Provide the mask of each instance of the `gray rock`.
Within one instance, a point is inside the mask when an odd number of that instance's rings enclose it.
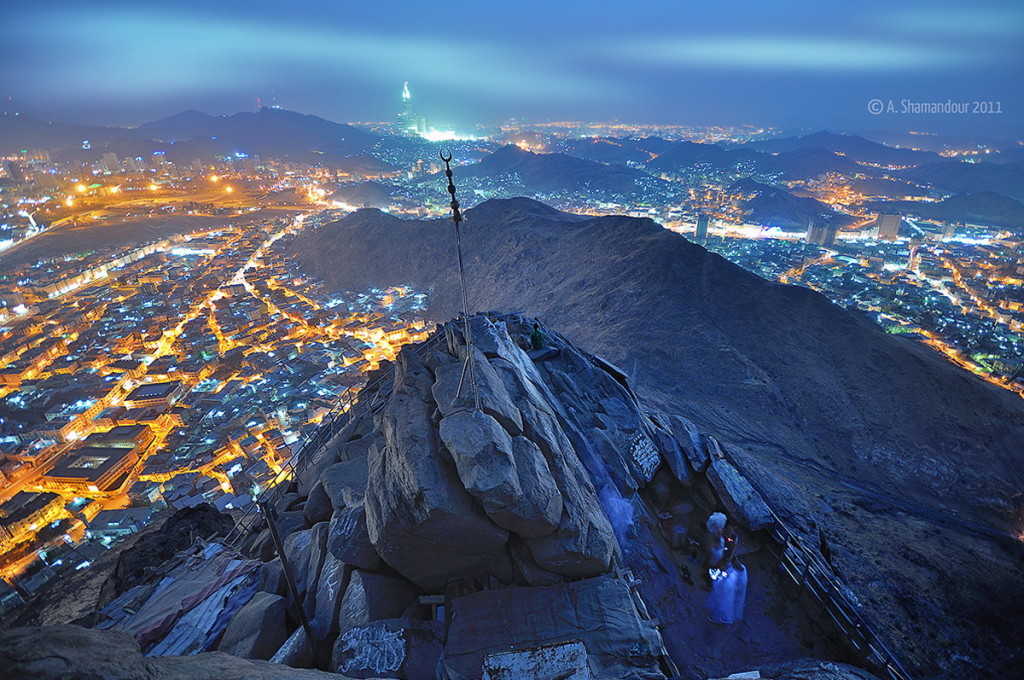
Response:
[[[558,489],[537,446],[523,437],[512,438],[491,416],[481,412],[462,411],[445,417],[440,421],[439,434],[455,462],[459,477],[466,489],[482,504],[487,515],[499,526],[525,537],[543,536],[555,530],[561,517],[562,503]]]
[[[481,591],[453,599],[444,660],[455,677],[480,678],[483,658],[488,652],[519,647],[535,647],[539,641],[580,640],[586,647],[595,678],[663,678],[657,664],[664,645],[655,623],[644,618],[637,608],[628,583],[609,576],[595,578],[543,587],[512,587],[505,589]],[[625,650],[634,650],[627,661]]]
[[[654,434],[656,443],[661,455],[666,462],[674,477],[685,484],[690,484],[694,479],[694,473],[691,469],[683,450],[674,436],[660,428],[654,428]]]
[[[300,668],[308,668],[314,664],[314,653],[305,630],[300,626],[286,640],[270,660],[273,664],[280,664]]]
[[[318,579],[315,603],[310,622],[314,632],[318,639],[323,640],[330,634],[338,632],[338,612],[342,600],[341,596],[347,585],[346,565],[328,552]]]
[[[303,668],[295,668],[265,661],[240,659],[221,652],[211,652],[192,656],[174,657],[151,657],[144,660],[150,680],[341,680],[345,680],[345,676]]]
[[[332,498],[325,492],[323,479],[314,485],[307,499],[303,509],[303,516],[307,525],[312,526],[320,522],[329,520],[333,511]]]
[[[704,447],[698,430],[694,424],[688,420],[679,416],[674,415],[669,418],[670,428],[688,461],[692,470],[701,475],[711,461]]]
[[[328,555],[327,546],[329,527],[329,522],[322,522],[311,528],[308,568],[300,591],[305,590],[303,605],[307,615],[314,611],[316,606],[316,598],[321,571]]]
[[[563,512],[557,531],[546,536],[524,539],[537,564],[545,570],[574,578],[592,576],[606,572],[617,549],[617,544],[610,524],[599,504],[593,485],[584,466],[554,417],[531,406],[522,410],[525,423],[531,439],[544,453],[563,500]]]
[[[759,530],[771,526],[773,522],[771,511],[761,496],[739,472],[725,459],[717,459],[712,462],[707,471],[707,477],[730,515],[744,527],[750,530]]]
[[[503,381],[481,352],[475,350],[475,370],[482,411],[494,418],[510,435],[522,434],[522,422],[519,410],[510,397]],[[442,415],[447,417],[457,412],[461,407],[454,403],[463,369],[463,362],[449,358],[449,360],[440,364],[435,371],[435,381],[432,388],[432,395]],[[473,394],[469,371],[467,370],[461,397],[468,401]]]
[[[251,555],[263,562],[271,561],[276,553],[276,549],[269,528],[265,528],[256,536],[248,550],[247,554]]]
[[[332,669],[354,677],[366,678],[380,676],[401,678],[405,680],[434,680],[437,676],[437,664],[443,650],[443,625],[434,621],[419,621],[402,618],[376,621],[364,626],[351,628],[339,637],[335,645],[332,660]]]
[[[368,459],[366,455],[334,464],[323,471],[320,480],[333,508],[337,509],[361,503],[366,490],[368,475]]]
[[[6,678],[22,680],[56,680],[60,678],[74,678],[78,680],[149,680],[139,646],[129,633],[118,631],[96,631],[69,625],[48,627],[18,628],[3,631],[0,646],[0,672]]]
[[[259,591],[285,596],[287,593],[287,584],[285,579],[283,566],[280,558],[277,557],[261,565],[259,575]]]
[[[237,611],[225,631],[216,649],[241,658],[269,660],[288,637],[286,622],[285,599],[278,595],[265,592],[258,592],[242,608]]]
[[[360,504],[336,510],[331,520],[328,537],[328,551],[338,559],[357,568],[373,571],[377,569],[380,563],[380,559],[370,540],[366,519],[365,508]]]
[[[222,652],[211,652],[189,656],[144,658],[134,638],[124,631],[96,630],[67,625],[39,628],[16,628],[3,631],[0,647],[0,676],[15,680],[252,680],[345,680],[347,676],[294,668],[266,662],[242,659]]]
[[[338,630],[343,631],[354,626],[364,625],[376,620],[400,617],[409,606],[416,601],[419,594],[418,589],[409,582],[383,575],[361,570],[353,570],[338,613]]]
[[[717,438],[710,434],[706,434],[702,438],[707,455],[712,463],[717,460],[725,458],[725,453]]]
[[[278,532],[282,539],[297,531],[304,529],[308,526],[306,523],[302,510],[294,510],[281,513],[277,516],[277,522]]]
[[[424,588],[440,588],[453,577],[495,573],[511,580],[512,566],[503,555],[508,532],[492,522],[462,485],[453,461],[440,445],[432,418],[436,406],[429,397],[432,381],[426,367],[402,353],[399,359],[392,396],[378,418],[385,444],[369,454],[369,481],[366,491],[365,511],[369,537],[378,554],[402,575]]]
[[[369,431],[356,438],[338,445],[338,461],[343,462],[365,458],[376,442],[372,434],[372,420],[359,418],[357,422],[366,424],[359,427],[360,431],[365,430]]]
[[[312,530],[306,529],[293,533],[284,540],[284,548],[300,597],[305,593],[307,574],[309,570]]]
[[[313,453],[309,461],[303,461],[303,465],[297,477],[299,496],[306,497],[310,493],[313,487],[319,479],[323,470],[338,461],[339,452],[337,447],[328,445]]]

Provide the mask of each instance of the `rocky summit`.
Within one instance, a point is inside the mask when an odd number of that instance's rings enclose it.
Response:
[[[717,678],[744,672],[740,677],[862,679],[875,677],[842,661],[875,667],[885,660],[863,645],[865,628],[854,638],[834,624],[839,616],[856,616],[842,582],[824,571],[818,544],[788,527],[734,465],[728,447],[683,416],[649,408],[634,394],[623,371],[545,327],[541,349],[530,346],[534,320],[515,314],[488,313],[441,326],[427,341],[403,349],[395,362],[376,371],[345,419],[329,425],[330,442],[299,462],[294,480],[265,494],[261,514],[244,520],[227,540],[200,541],[140,581],[125,582],[92,618],[96,628],[23,628],[3,631],[2,663],[20,678],[320,677],[315,668],[343,677],[418,680],[477,678]],[[745,620],[727,627],[709,622],[705,611],[704,560],[698,549],[708,514],[723,510],[738,524],[740,553],[750,575]]]
[[[829,555],[829,569],[840,576],[916,678],[1003,677],[1024,664],[1018,646],[1005,643],[1024,622],[1024,560],[1022,556],[1024,400],[960,368],[923,343],[887,333],[863,313],[838,307],[810,289],[767,281],[644,218],[566,214],[525,198],[486,201],[466,211],[462,232],[470,309],[516,309],[538,318],[583,349],[620,365],[647,407],[680,414],[724,445],[734,464],[770,500],[777,513]],[[429,319],[445,320],[459,312],[461,296],[450,221],[402,219],[373,210],[362,210],[296,238],[293,246],[308,271],[338,291],[403,282],[429,293]]]

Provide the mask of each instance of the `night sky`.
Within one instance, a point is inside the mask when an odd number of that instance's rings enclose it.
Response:
[[[604,2],[569,0],[538,2],[325,2],[315,5],[278,2],[112,2],[101,3],[4,3],[5,36],[0,46],[0,95],[67,121],[133,125],[190,108],[217,114],[254,109],[257,100],[339,121],[391,121],[399,109],[402,83],[409,80],[417,110],[435,124],[495,123],[511,117],[539,120],[585,119],[688,124],[746,124],[801,128],[954,130],[1020,136],[1024,122],[1024,1],[847,2],[761,0],[754,2]],[[867,103],[875,97],[884,101],[999,101],[1001,115],[871,115]]]

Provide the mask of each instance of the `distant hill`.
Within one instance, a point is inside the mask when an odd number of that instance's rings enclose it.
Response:
[[[754,194],[753,198],[744,202],[743,207],[746,212],[746,218],[750,223],[777,227],[784,230],[801,232],[805,231],[812,220],[820,222],[825,220],[838,228],[854,222],[853,218],[836,212],[828,205],[813,198],[796,196],[783,189],[759,183],[749,179],[743,179],[731,185],[728,190],[738,193]]]
[[[871,210],[916,215],[922,218],[950,222],[970,223],[1008,229],[1020,234],[1024,234],[1024,204],[1016,200],[991,192],[960,193],[942,201],[929,203],[914,201],[881,201],[865,203]]]
[[[201,134],[204,129],[215,124],[216,117],[206,113],[195,110],[188,110],[158,120],[142,124],[135,130],[157,141],[185,141]]]
[[[69,147],[81,149],[84,140],[89,140],[90,144],[102,144],[126,135],[128,130],[121,128],[110,128],[74,125],[43,120],[19,112],[19,114],[9,113],[0,116],[0,155],[16,154],[23,150],[48,150]]]
[[[697,164],[705,164],[713,168],[723,170],[733,170],[741,163],[752,163],[762,155],[746,150],[727,150],[719,145],[682,141],[674,144],[646,164],[652,172],[663,173],[670,173],[677,172]]]
[[[331,122],[321,118],[280,109],[264,108],[257,112],[242,112],[227,116],[213,116],[195,111],[188,111],[132,129],[83,127],[44,122],[23,116],[0,116],[0,151],[12,153],[23,148],[60,150],[63,158],[93,160],[107,150],[120,155],[147,155],[157,151],[165,151],[169,158],[177,162],[241,153],[313,163],[321,162],[338,165],[354,164],[346,159],[368,153],[379,138],[349,125]],[[92,149],[81,149],[84,138],[90,140]],[[384,170],[386,164],[376,162]]]
[[[677,143],[661,154],[647,163],[647,167],[654,173],[681,173],[700,165],[719,171],[744,175],[755,173],[776,174],[789,179],[804,179],[818,176],[828,172],[855,173],[867,170],[851,160],[822,149],[797,149],[776,154],[762,153],[747,148],[727,149],[718,145],[684,141]]]
[[[460,176],[497,179],[516,175],[528,192],[548,194],[587,191],[623,196],[631,196],[641,192],[641,181],[658,182],[641,171],[617,165],[608,165],[559,153],[537,154],[523,150],[514,145],[508,145],[485,157],[478,163],[460,168]]]
[[[335,192],[328,197],[331,200],[337,200],[356,207],[378,208],[382,209],[387,207],[394,202],[393,198],[402,190],[399,186],[373,181],[366,182],[350,183],[340,185]]]
[[[939,189],[958,192],[993,192],[1019,200],[1024,200],[1024,163],[990,163],[986,162],[974,163],[947,160],[937,163],[924,165],[899,172],[899,176],[918,183],[931,185]]]
[[[379,137],[348,125],[336,123],[315,116],[265,107],[256,112],[242,112],[227,116],[212,117],[196,112],[187,112],[137,129],[136,134],[148,138],[171,139],[178,155],[204,157],[217,154],[242,153],[307,162],[334,161],[368,152]]]
[[[851,189],[869,197],[879,196],[897,199],[909,196],[926,196],[928,192],[915,184],[897,180],[881,178],[854,179],[850,184]]]
[[[827,131],[821,131],[801,137],[796,136],[757,141],[747,144],[741,147],[771,153],[775,153],[811,149],[819,149],[844,155],[852,160],[887,165],[918,165],[939,160],[939,156],[935,153],[887,146],[856,135],[831,133]]]
[[[566,154],[588,160],[604,163],[625,164],[629,162],[645,162],[650,160],[657,154],[650,150],[651,147],[664,149],[672,144],[664,140],[660,140],[661,144],[651,138],[642,141],[625,139],[609,138],[586,138],[574,140],[565,140],[560,147]]]

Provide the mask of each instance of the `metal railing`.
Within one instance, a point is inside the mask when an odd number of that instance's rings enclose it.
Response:
[[[768,498],[755,480],[747,475],[743,475],[765,501],[773,520],[773,526],[767,530],[776,545],[769,545],[769,550],[779,561],[785,575],[791,579],[797,588],[797,598],[807,595],[817,602],[808,613],[818,620],[829,620],[857,662],[885,680],[911,680],[911,676],[873,631],[872,627],[845,594],[843,585],[819,553],[806,547],[796,534],[787,527],[768,502]],[[721,446],[725,459],[737,469],[741,470],[726,448]]]

